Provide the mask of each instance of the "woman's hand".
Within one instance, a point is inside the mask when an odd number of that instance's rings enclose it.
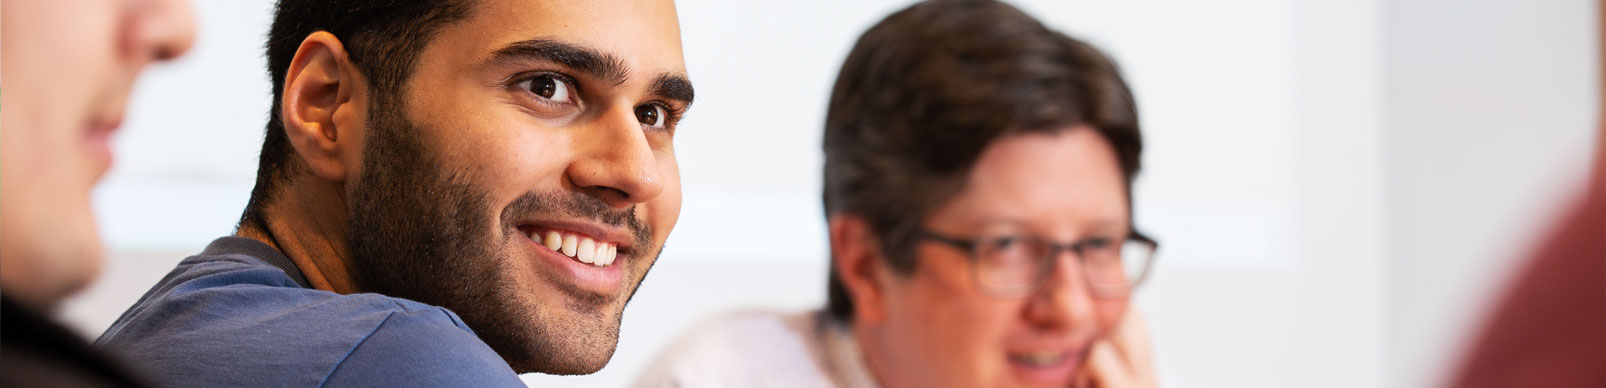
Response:
[[[1099,339],[1094,343],[1085,367],[1078,378],[1073,380],[1075,387],[1086,388],[1155,388],[1157,384],[1152,365],[1152,360],[1145,318],[1135,309],[1129,309],[1108,338]]]

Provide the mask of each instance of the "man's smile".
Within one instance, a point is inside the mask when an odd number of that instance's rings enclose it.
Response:
[[[618,247],[616,243],[604,242],[582,233],[558,229],[544,229],[533,228],[527,234],[529,239],[540,244],[553,251],[561,253],[580,262],[594,265],[598,267],[608,267],[617,259]]]
[[[518,231],[528,242],[528,246],[536,256],[546,261],[545,267],[553,268],[548,275],[558,275],[554,280],[566,282],[578,289],[612,298],[623,290],[623,263],[629,262],[635,242],[634,236],[623,228],[602,226],[594,223],[558,221],[542,221],[519,225]]]

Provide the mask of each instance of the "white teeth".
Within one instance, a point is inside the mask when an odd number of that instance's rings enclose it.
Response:
[[[563,238],[561,249],[562,248],[561,252],[566,256],[575,257],[578,240],[576,235],[568,235]]]
[[[540,245],[581,262],[601,267],[609,266],[616,260],[618,248],[616,244],[602,242],[577,234],[569,234],[554,230],[533,233],[528,237]]]
[[[1055,364],[1062,361],[1064,354],[1055,352],[1038,352],[1034,353],[1019,354],[1016,359],[1030,366],[1046,366]]]
[[[597,262],[595,241],[589,238],[579,238],[577,243],[575,258],[584,263],[593,264]]]
[[[542,244],[553,251],[559,251],[562,246],[562,237],[557,231],[547,231]]]

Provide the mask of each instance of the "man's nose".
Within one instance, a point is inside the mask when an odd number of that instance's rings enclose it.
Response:
[[[124,34],[126,54],[140,66],[150,61],[165,61],[178,57],[190,49],[194,42],[196,29],[191,7],[188,0],[138,0],[132,4],[129,14],[129,34]]]
[[[662,193],[664,185],[658,159],[635,115],[633,107],[619,106],[605,112],[587,128],[585,134],[578,137],[574,145],[580,152],[575,162],[571,164],[568,173],[570,181],[582,190],[616,207],[623,207],[652,200]]]
[[[1096,322],[1096,304],[1086,279],[1085,270],[1079,257],[1070,250],[1062,250],[1053,258],[1056,262],[1042,287],[1029,298],[1026,314],[1029,321],[1041,326],[1050,327],[1088,327]]]

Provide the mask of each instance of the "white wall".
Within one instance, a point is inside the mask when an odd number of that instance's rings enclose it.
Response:
[[[1591,1],[1504,2],[1289,0],[1044,0],[1017,2],[1045,22],[1102,47],[1121,63],[1139,101],[1148,146],[1136,195],[1138,224],[1162,240],[1160,267],[1138,302],[1151,317],[1161,371],[1171,387],[1422,386],[1447,356],[1461,321],[1437,309],[1442,305],[1470,305],[1490,288],[1492,273],[1516,253],[1582,169],[1595,101]],[[701,316],[747,305],[803,310],[824,303],[825,237],[819,202],[820,128],[834,74],[858,34],[905,1],[793,1],[691,0],[679,4],[686,59],[700,98],[676,137],[687,203],[665,254],[626,313],[620,348],[609,367],[594,376],[525,376],[534,385],[623,386],[667,341]],[[95,197],[112,256],[101,282],[66,307],[69,321],[94,336],[180,259],[230,231],[249,192],[270,95],[259,48],[272,14],[270,1],[197,1],[200,34],[194,51],[177,63],[153,68],[140,83],[117,147],[119,161]]]
[[[1427,386],[1443,379],[1443,371],[1466,341],[1468,324],[1482,319],[1487,300],[1498,296],[1498,285],[1512,274],[1516,260],[1535,249],[1535,242],[1547,225],[1578,198],[1593,150],[1602,63],[1598,59],[1596,0],[1507,1],[1399,0],[1384,3],[1385,19],[1386,184],[1387,276],[1390,380],[1405,386]]]

